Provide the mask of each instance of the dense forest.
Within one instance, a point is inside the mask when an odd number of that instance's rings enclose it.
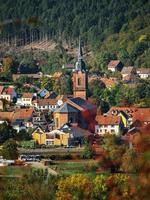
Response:
[[[68,42],[69,43],[76,41],[80,34],[85,44],[88,44],[96,54],[96,60],[94,64],[96,66],[98,61],[103,57],[116,58],[121,59],[124,64],[130,65],[150,67],[150,48],[149,44],[150,36],[150,1],[146,0],[125,0],[127,1],[119,0],[66,0],[25,0],[1,0],[0,9],[0,24],[1,34],[4,34],[9,31],[11,34],[18,33],[18,30],[25,30],[27,31],[32,28],[37,29],[42,29],[50,34],[51,38],[55,40],[59,38]],[[98,53],[103,51],[103,55]]]

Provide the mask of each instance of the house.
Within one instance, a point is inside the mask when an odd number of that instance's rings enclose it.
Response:
[[[12,126],[17,127],[19,126],[21,128],[23,126],[25,126],[27,128],[33,127],[32,119],[34,111],[34,109],[16,109],[15,111],[9,112],[0,112],[0,122],[4,122],[6,121],[10,122]]]
[[[97,115],[96,117],[97,125],[95,127],[95,133],[100,134],[98,135],[103,135],[107,133],[119,135],[123,129],[123,124],[122,120],[120,116],[111,116]]]
[[[53,91],[49,92],[43,97],[46,99],[55,99],[57,96],[57,94]]]
[[[123,67],[122,71],[121,72],[122,77],[123,81],[128,82],[134,81],[137,77],[136,71],[135,67],[131,66],[127,67]]]
[[[39,126],[40,124],[40,126],[48,124],[47,123],[47,121],[43,112],[34,112],[32,118],[33,127],[34,126]]]
[[[38,127],[34,130],[32,134],[32,139],[33,137],[34,141],[40,145],[47,145],[54,146],[52,145],[58,146],[65,145],[65,147],[68,143],[68,140],[69,134],[65,134],[58,130],[55,130],[50,132],[48,128],[45,129],[39,126],[40,127]]]
[[[78,109],[77,109],[73,106],[68,103],[64,103],[62,106],[54,111],[54,115],[55,127],[58,128],[62,127],[64,124],[69,123],[78,123]]]
[[[33,105],[37,110],[41,111],[48,110],[53,111],[58,107],[57,102],[57,100],[55,99],[38,99],[34,101],[33,100]]]
[[[0,109],[2,112],[4,108],[4,104],[2,100],[0,100]]]
[[[132,113],[132,120],[133,124],[132,122],[132,127],[143,127],[149,124],[150,124],[150,108],[140,108],[135,111],[137,112]]]
[[[8,88],[3,87],[5,86],[0,86],[0,99],[4,99],[10,102],[12,102],[16,97],[17,99],[17,93],[15,91],[13,86],[9,86]]]
[[[62,133],[67,133],[65,134],[69,133],[68,144],[69,146],[74,145],[72,146],[82,145],[84,143],[85,139],[89,138],[92,134],[93,135],[92,133],[87,130],[83,129],[78,126],[76,125],[78,124],[65,124],[59,129],[62,131],[64,132]]]
[[[138,68],[137,71],[138,76],[142,79],[148,79],[146,78],[150,77],[150,68]]]
[[[114,87],[116,85],[117,81],[115,78],[108,78],[104,77],[100,79],[104,84],[106,88],[110,89]]]
[[[124,107],[111,107],[111,108],[108,112],[107,114],[111,116],[121,116],[125,127],[135,126],[136,123],[137,125],[138,126],[139,126],[138,124],[144,124],[142,125],[146,124],[145,125],[149,123],[150,119],[150,108],[141,108],[133,106],[126,106]]]
[[[38,144],[40,145],[45,144],[46,138],[46,134],[47,130],[42,129],[41,127],[38,127],[33,131],[32,136],[33,140]]]
[[[39,144],[42,145],[42,144],[47,145],[62,146],[79,145],[83,144],[85,138],[89,137],[92,134],[86,130],[82,129],[79,127],[75,126],[71,126],[68,124],[64,124],[61,128],[57,129],[51,131],[45,130],[39,127],[34,130],[32,134],[33,139]]]
[[[34,93],[23,93],[22,97],[21,98],[21,105],[25,106],[30,107],[33,105],[32,102],[36,97],[36,94]]]
[[[48,95],[49,91],[45,89],[41,89],[38,93],[39,96],[43,98],[47,95]]]
[[[111,72],[121,71],[123,67],[123,65],[120,60],[111,60],[108,65],[108,70],[113,71]]]

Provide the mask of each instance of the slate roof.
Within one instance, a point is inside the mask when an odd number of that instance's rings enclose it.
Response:
[[[89,109],[90,110],[95,109],[96,106],[88,101],[83,99],[79,97],[75,98],[73,98],[68,101],[70,101],[79,106],[83,108],[84,109]]]
[[[55,111],[55,112],[60,113],[76,113],[79,111],[77,109],[67,103],[64,103],[61,107],[56,110]]]
[[[69,133],[73,135],[73,137],[82,137],[91,135],[92,133],[88,131],[77,126],[78,127],[74,127],[69,124],[64,124],[59,130],[65,133]]]

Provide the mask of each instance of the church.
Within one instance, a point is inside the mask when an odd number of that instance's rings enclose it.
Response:
[[[87,98],[88,82],[88,71],[85,63],[83,58],[83,54],[81,44],[79,41],[78,57],[72,77],[73,85],[73,98],[68,99],[62,106],[54,111],[54,115],[55,127],[56,129],[60,129],[63,125],[67,123],[78,126],[84,129],[86,129],[92,132],[94,131],[95,127],[95,118],[97,111],[96,105],[93,104],[89,102]]]

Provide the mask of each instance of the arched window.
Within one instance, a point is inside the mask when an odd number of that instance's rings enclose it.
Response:
[[[81,78],[78,78],[78,84],[80,87],[81,83]]]

